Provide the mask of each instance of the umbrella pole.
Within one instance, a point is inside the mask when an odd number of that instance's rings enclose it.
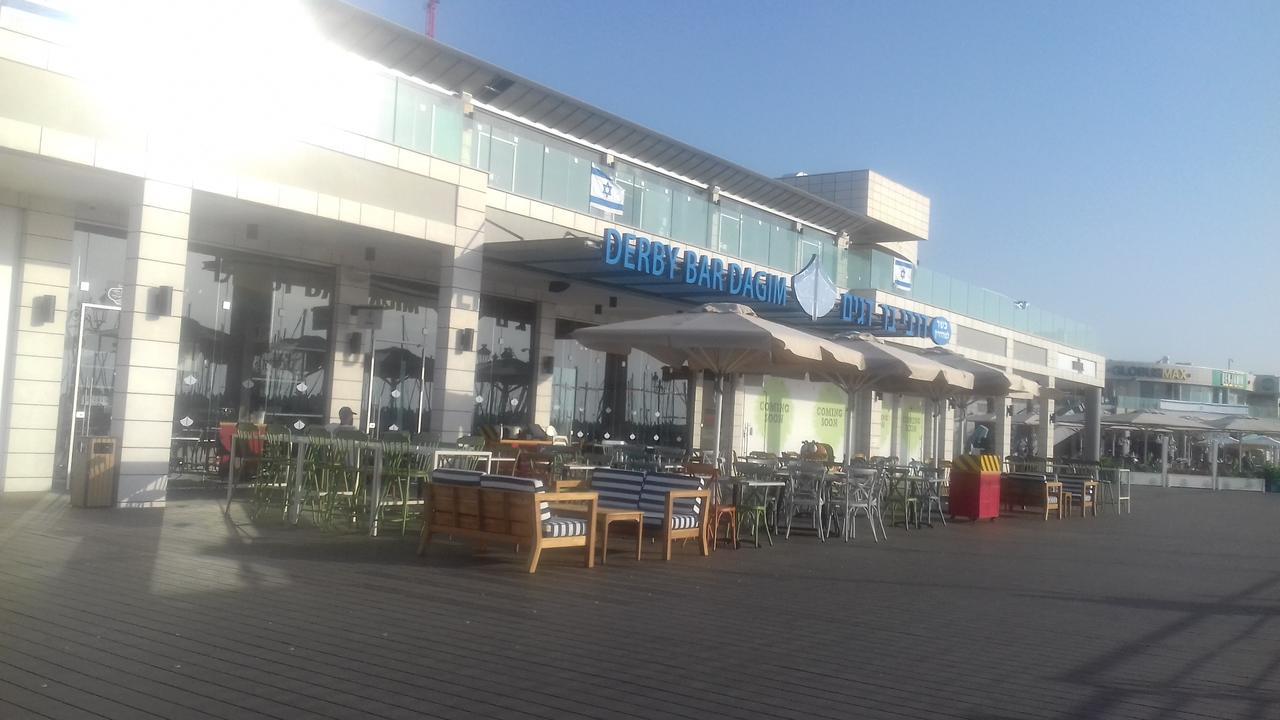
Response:
[[[846,389],[847,398],[846,411],[845,464],[846,468],[850,467],[853,459],[854,423],[856,412],[856,400],[854,391]]]
[[[723,373],[717,373],[714,385],[714,390],[716,403],[715,422],[715,433],[714,431],[715,444],[714,448],[717,466],[723,473],[725,464],[721,448],[722,436],[721,438],[723,405]]]

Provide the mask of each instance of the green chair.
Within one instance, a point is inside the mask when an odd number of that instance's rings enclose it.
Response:
[[[270,425],[264,431],[255,431],[254,439],[262,444],[252,485],[251,517],[256,518],[274,506],[279,506],[281,517],[286,514],[293,484],[294,461],[292,437],[287,427],[279,425]]]
[[[380,528],[384,522],[399,522],[402,536],[406,533],[411,516],[416,520],[420,513],[425,495],[425,486],[430,480],[430,455],[416,450],[406,434],[402,437],[391,437],[394,433],[384,435],[381,497],[377,499],[377,522]]]

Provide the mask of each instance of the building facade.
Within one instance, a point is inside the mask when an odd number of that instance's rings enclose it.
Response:
[[[1274,418],[1278,416],[1277,412],[1280,383],[1275,375],[1261,375],[1228,368],[1217,368],[1180,363],[1109,360],[1106,367],[1105,399],[1117,413],[1156,409]]]
[[[0,326],[0,488],[9,493],[61,487],[84,438],[108,435],[120,440],[120,506],[160,505],[173,478],[218,475],[230,432],[241,421],[305,431],[351,416],[369,432],[420,432],[445,441],[496,426],[545,425],[573,438],[709,448],[709,383],[636,352],[626,358],[586,350],[571,339],[578,327],[683,310],[705,302],[742,301],[768,317],[817,332],[865,330],[918,346],[938,343],[1081,398],[1098,415],[1104,365],[1088,328],[919,266],[919,244],[928,240],[928,200],[872,172],[826,186],[771,180],[333,0],[243,6],[261,25],[234,25],[238,50],[201,44],[176,28],[229,22],[234,6],[198,17],[130,17],[130,4],[0,2],[0,289],[10,301]],[[769,449],[844,433],[828,386],[749,376],[734,383],[725,420],[725,450]],[[857,403],[854,452],[925,458],[940,434],[955,449],[955,409],[868,392]],[[805,267],[825,275],[839,293],[822,307],[805,309],[790,286]],[[992,400],[993,452],[1009,452],[1009,402]],[[1039,408],[1052,418],[1053,394]]]

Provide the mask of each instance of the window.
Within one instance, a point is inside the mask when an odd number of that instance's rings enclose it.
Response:
[[[433,155],[454,162],[460,161],[464,117],[454,98],[440,95],[408,81],[400,80],[397,85],[395,107],[395,144],[421,153]]]
[[[672,231],[671,238],[686,244],[701,247],[707,247],[709,243],[709,223],[711,204],[703,195],[701,191],[691,187],[683,186],[674,190],[673,194]]]
[[[531,394],[535,376],[532,354],[534,331],[535,306],[531,303],[483,294],[481,298],[477,337],[477,361],[475,373],[476,407],[474,422],[478,435],[480,428],[497,425],[525,426],[530,422]]]

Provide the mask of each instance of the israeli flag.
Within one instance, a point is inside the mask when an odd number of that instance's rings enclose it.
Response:
[[[910,262],[899,258],[894,258],[893,277],[893,284],[895,288],[906,291],[910,291],[912,287],[914,265]]]
[[[592,164],[591,181],[590,206],[609,214],[616,215],[623,213],[625,204],[625,189],[619,185],[602,169]]]

